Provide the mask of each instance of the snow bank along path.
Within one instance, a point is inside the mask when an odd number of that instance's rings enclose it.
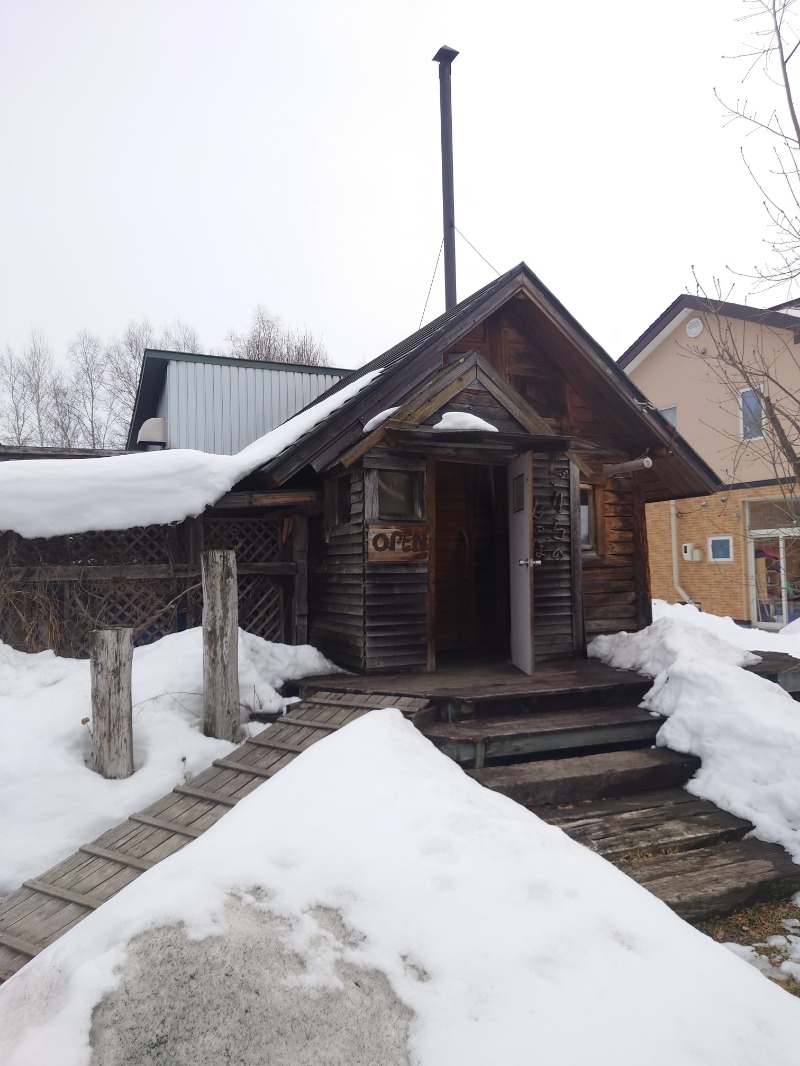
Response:
[[[0,645],[0,897],[16,889],[28,878],[35,877],[106,830],[198,774],[216,759],[228,755],[236,745],[202,736],[202,631],[198,628],[167,636],[134,652],[133,679],[135,773],[125,780],[107,781],[87,767],[92,738],[81,721],[91,715],[89,662],[57,657],[51,652],[28,654]],[[279,645],[239,630],[239,668],[240,694],[244,709],[281,710],[287,702],[277,692],[286,680],[337,669],[312,647]]]
[[[704,614],[693,607],[657,606],[655,623],[641,632],[597,637],[588,652],[618,668],[638,670],[655,678],[641,705],[668,718],[656,737],[656,744],[700,757],[702,766],[686,787],[691,792],[754,824],[757,838],[782,845],[800,864],[800,705],[778,685],[741,668],[756,659],[750,649],[782,651],[800,658],[800,633],[774,634],[740,628],[730,620]]]
[[[118,530],[143,525],[172,523],[199,514],[245,476],[270,461],[364,389],[383,371],[376,369],[285,422],[235,455],[219,455],[184,449],[75,460],[8,461],[0,464],[1,528],[28,537],[46,537],[95,530]]]
[[[314,746],[249,796],[197,841],[142,876],[27,966],[0,990],[0,1060],[7,1066],[151,1061],[154,1051],[176,1066],[234,1058],[240,1063],[417,1063],[421,1066],[532,1066],[643,1066],[796,1066],[800,1005],[740,960],[678,919],[669,909],[610,865],[510,800],[482,788],[439,752],[394,710],[375,711]]]

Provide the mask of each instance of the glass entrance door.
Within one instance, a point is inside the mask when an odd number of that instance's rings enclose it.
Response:
[[[753,603],[753,623],[762,628],[779,628],[800,617],[800,537],[778,531],[773,531],[768,535],[753,534],[751,538],[754,592]]]

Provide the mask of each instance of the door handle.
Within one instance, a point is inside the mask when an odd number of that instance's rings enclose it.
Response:
[[[519,566],[527,566],[525,567],[540,566],[541,564],[541,559],[521,559],[517,562]]]

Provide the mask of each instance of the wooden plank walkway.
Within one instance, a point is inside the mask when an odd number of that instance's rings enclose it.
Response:
[[[151,867],[203,834],[240,800],[283,769],[308,747],[373,709],[393,705],[411,719],[427,708],[427,700],[413,697],[322,691],[294,706],[269,729],[245,742],[228,756],[217,760],[205,771],[97,838],[0,902],[0,982],[9,978],[43,949]]]

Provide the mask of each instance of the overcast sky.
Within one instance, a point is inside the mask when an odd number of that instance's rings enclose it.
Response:
[[[692,264],[707,286],[730,265],[745,271],[761,260],[765,223],[759,197],[738,155],[745,128],[726,125],[713,89],[740,96],[742,66],[722,60],[748,36],[742,0],[610,0],[401,0],[0,0],[0,345],[21,346],[32,327],[44,330],[58,351],[84,326],[107,336],[142,315],[158,325],[178,317],[195,326],[206,348],[221,346],[230,327],[244,328],[256,303],[322,335],[334,365],[356,366],[418,328],[441,238],[438,69],[430,59],[442,43],[461,51],[453,66],[456,224],[500,273],[523,259],[608,351],[617,357],[677,294],[693,289]],[[460,238],[457,245],[459,298],[489,281],[495,274]],[[425,318],[444,310],[441,267]],[[767,305],[782,297],[778,292],[752,300]],[[733,295],[743,300],[751,286],[742,284]]]

